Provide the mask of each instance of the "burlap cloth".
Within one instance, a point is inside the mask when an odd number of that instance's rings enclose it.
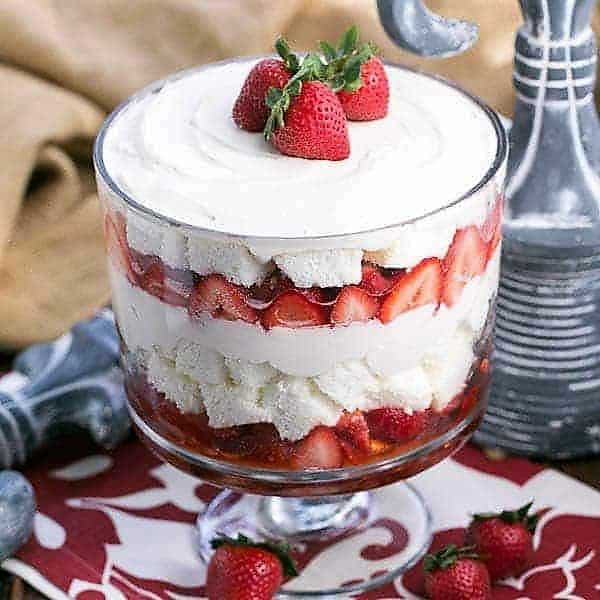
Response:
[[[138,88],[173,71],[196,64],[238,55],[268,52],[276,35],[283,32],[299,48],[312,48],[317,38],[337,37],[350,23],[358,23],[365,39],[373,39],[382,49],[385,57],[435,71],[456,80],[508,114],[512,105],[511,71],[513,34],[521,19],[516,0],[430,0],[427,5],[443,14],[470,17],[481,25],[481,40],[474,50],[451,60],[419,60],[396,49],[385,35],[377,16],[373,0],[0,0],[0,348],[15,348],[55,336],[109,300],[98,203],[94,191],[90,157],[93,138],[107,112]]]

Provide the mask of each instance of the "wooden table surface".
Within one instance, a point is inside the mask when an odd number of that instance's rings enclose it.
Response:
[[[550,462],[549,465],[575,478],[580,480],[597,489],[600,490],[600,457],[579,460]],[[18,578],[11,575],[5,572],[0,571],[0,600],[43,600],[45,597],[34,590]],[[0,372],[5,371],[9,368],[10,362],[10,356],[0,354]]]

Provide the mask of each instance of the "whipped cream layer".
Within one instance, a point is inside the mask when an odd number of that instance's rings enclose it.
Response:
[[[370,410],[383,406],[399,406],[409,412],[430,407],[443,408],[463,389],[475,358],[473,348],[482,333],[497,284],[500,254],[498,250],[483,275],[472,280],[465,287],[460,299],[452,308],[425,306],[404,313],[386,326],[376,320],[344,326],[297,329],[275,328],[269,331],[245,322],[215,319],[191,320],[186,310],[168,305],[129,283],[125,277],[111,267],[113,302],[122,336],[130,352],[143,352],[150,382],[185,412],[208,412],[210,426],[221,427],[260,422],[274,423],[283,439],[298,440],[318,424],[333,425],[344,410]]]
[[[457,199],[477,184],[493,163],[498,143],[495,131],[485,112],[465,95],[429,77],[387,66],[390,83],[390,104],[388,117],[377,121],[348,123],[352,155],[348,159],[336,162],[293,158],[280,154],[260,135],[238,130],[231,117],[231,109],[253,60],[209,65],[165,83],[159,91],[139,95],[117,115],[107,131],[102,150],[107,171],[114,181],[136,201],[160,215],[187,225],[244,236],[304,237],[342,234],[387,226],[424,215]],[[276,255],[277,251],[258,240],[247,244],[256,254]],[[358,247],[367,250],[381,250],[389,244],[374,245],[372,240]],[[456,220],[465,222],[464,216],[456,215]]]

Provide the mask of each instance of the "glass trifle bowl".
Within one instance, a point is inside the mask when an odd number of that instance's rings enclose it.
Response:
[[[131,419],[140,438],[162,459],[224,489],[198,518],[195,536],[200,557],[210,559],[212,537],[243,533],[253,538],[289,540],[301,573],[283,585],[282,596],[348,595],[382,585],[412,566],[429,547],[432,521],[425,500],[406,480],[457,451],[476,428],[485,409],[490,369],[491,331],[499,265],[503,182],[507,149],[504,131],[494,111],[459,88],[429,75],[387,64],[391,93],[388,116],[375,122],[349,124],[352,155],[344,161],[307,160],[279,155],[261,136],[236,129],[230,117],[232,103],[255,58],[218,63],[185,71],[150,85],[115,110],[98,135],[94,156],[104,221],[114,308],[119,331]],[[392,539],[351,569],[324,568],[319,559],[385,519],[391,510],[402,527],[401,541]]]

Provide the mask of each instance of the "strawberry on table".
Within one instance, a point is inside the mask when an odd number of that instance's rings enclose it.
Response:
[[[370,295],[361,287],[353,286],[345,286],[339,294],[331,312],[331,322],[338,325],[346,325],[352,322],[362,322],[367,321],[373,318],[377,315],[379,308],[379,303],[377,299]]]
[[[352,26],[342,36],[337,49],[327,42],[320,42],[320,48],[327,62],[327,72],[328,83],[337,94],[343,107],[347,119],[355,121],[368,121],[384,118],[388,112],[389,98],[389,83],[383,62],[376,55],[378,50],[373,43],[358,44],[359,33],[357,26]]]
[[[408,441],[416,437],[423,432],[426,428],[429,417],[429,411],[414,411],[410,414],[401,408],[395,407],[385,407],[369,411],[366,415],[366,419],[372,436],[378,439],[393,442],[403,442]]]
[[[384,323],[390,322],[402,313],[426,304],[439,304],[442,291],[442,271],[441,262],[435,258],[429,258],[422,261],[413,269],[400,277],[383,302],[379,314],[380,320]]]
[[[274,45],[282,60],[271,58],[259,61],[251,70],[244,83],[232,111],[234,122],[242,129],[253,132],[258,132],[264,129],[270,110],[266,103],[266,94],[271,87],[280,89],[284,87],[290,78],[298,69],[298,58],[290,50],[286,41],[280,37]]]
[[[282,327],[297,328],[322,325],[328,323],[327,312],[324,307],[312,302],[301,293],[295,290],[287,290],[280,294],[264,312],[262,316],[262,323],[265,328],[270,329],[277,326]]]
[[[427,555],[424,560],[425,578],[425,589],[430,600],[492,600],[490,577],[485,564],[474,551],[472,547],[459,548],[454,545],[448,545],[437,553]]]
[[[243,288],[228,281],[221,275],[213,274],[200,280],[191,292],[188,307],[188,311],[191,317],[197,319],[208,313],[214,317],[230,320],[241,320],[252,323],[258,320],[258,314],[256,310],[248,305],[246,292]]]
[[[311,431],[307,436],[298,443],[292,455],[291,464],[294,469],[300,470],[317,468],[322,469],[337,468],[343,466],[344,455],[337,437],[332,429],[324,426],[318,426]]]
[[[214,539],[211,544],[215,551],[208,564],[206,582],[206,593],[209,600],[271,600],[281,585],[285,577],[297,576],[297,571],[285,545],[271,542],[256,543],[240,533],[236,539],[225,537]]]
[[[492,580],[519,575],[531,564],[533,553],[533,535],[538,519],[537,515],[528,513],[533,503],[529,503],[516,510],[506,510],[499,513],[475,514],[467,532],[467,542],[472,544],[485,561]]]
[[[464,288],[469,281],[484,272],[488,254],[488,248],[476,226],[471,225],[457,231],[444,261],[445,278],[442,299],[447,306],[453,306],[459,299]]]

